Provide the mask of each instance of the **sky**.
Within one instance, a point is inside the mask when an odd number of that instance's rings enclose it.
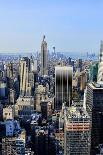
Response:
[[[57,51],[64,52],[77,52],[81,53],[86,52],[93,52],[98,53],[100,46],[100,40],[103,40],[103,0],[0,0],[0,52],[34,52],[39,51],[41,45],[42,37],[45,33],[46,37],[46,40],[48,44],[48,48],[51,52],[53,50],[52,47],[55,46]]]

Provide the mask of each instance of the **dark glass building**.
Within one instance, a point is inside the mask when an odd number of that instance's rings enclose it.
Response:
[[[66,106],[70,106],[72,102],[72,67],[68,66],[56,66],[55,69],[55,109],[60,110],[62,107],[62,105],[65,101],[66,105]]]
[[[99,144],[103,143],[103,87],[100,86],[102,85],[91,83],[93,84],[88,84],[87,87],[87,91],[86,104],[87,110],[90,116],[91,124],[91,154],[94,155],[95,155],[95,151]]]

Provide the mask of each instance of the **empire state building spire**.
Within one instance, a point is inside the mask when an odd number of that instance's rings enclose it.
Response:
[[[103,41],[101,41],[100,50],[99,63],[98,70],[98,74],[97,83],[102,84],[103,84]]]

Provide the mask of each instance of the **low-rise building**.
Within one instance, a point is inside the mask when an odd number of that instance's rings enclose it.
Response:
[[[3,120],[13,120],[14,118],[14,106],[5,106],[7,107],[3,108]]]
[[[16,104],[15,105],[15,116],[18,117],[23,117],[24,119],[29,118],[30,118],[31,114],[35,113],[34,112],[34,98],[32,97],[19,97]]]

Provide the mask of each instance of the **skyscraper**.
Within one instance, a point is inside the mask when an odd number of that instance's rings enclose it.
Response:
[[[26,95],[26,91],[28,82],[28,69],[27,60],[26,62],[25,58],[22,58],[20,61],[20,95],[25,96]]]
[[[65,108],[64,117],[64,155],[90,155],[90,119],[88,114],[83,108],[77,107],[71,106],[73,107],[70,107],[66,109]]]
[[[78,59],[77,62],[77,70],[82,71],[82,59]]]
[[[98,63],[96,63],[98,62],[94,63],[90,66],[89,75],[89,81],[92,82],[97,82],[98,68]]]
[[[90,117],[91,123],[91,154],[95,155],[93,154],[95,154],[94,150],[95,152],[96,146],[97,148],[99,144],[103,143],[103,87],[101,87],[101,85],[93,83],[89,83],[87,86],[87,91],[86,104],[86,108],[88,113]]]
[[[43,38],[41,46],[41,75],[44,76],[42,75],[47,75],[47,63],[48,59],[47,61],[48,57],[47,44],[45,40],[45,36],[43,36]]]
[[[91,154],[96,154],[96,149],[99,145],[99,144],[103,143],[103,132],[102,134],[103,128],[103,41],[101,41],[100,54],[98,69],[97,82],[96,84],[96,82],[87,84],[86,102],[86,108],[88,113],[90,117],[91,125]]]
[[[33,82],[31,81],[34,81],[34,76],[31,75],[32,73],[30,69],[30,59],[27,57],[23,57],[20,61],[20,95],[23,96],[31,96]]]
[[[72,102],[72,67],[68,66],[56,66],[55,69],[55,109],[61,110],[60,109],[62,108],[62,104],[65,102],[66,102],[66,106],[70,106]]]
[[[13,63],[11,62],[7,64],[7,77],[12,78],[13,76]]]

